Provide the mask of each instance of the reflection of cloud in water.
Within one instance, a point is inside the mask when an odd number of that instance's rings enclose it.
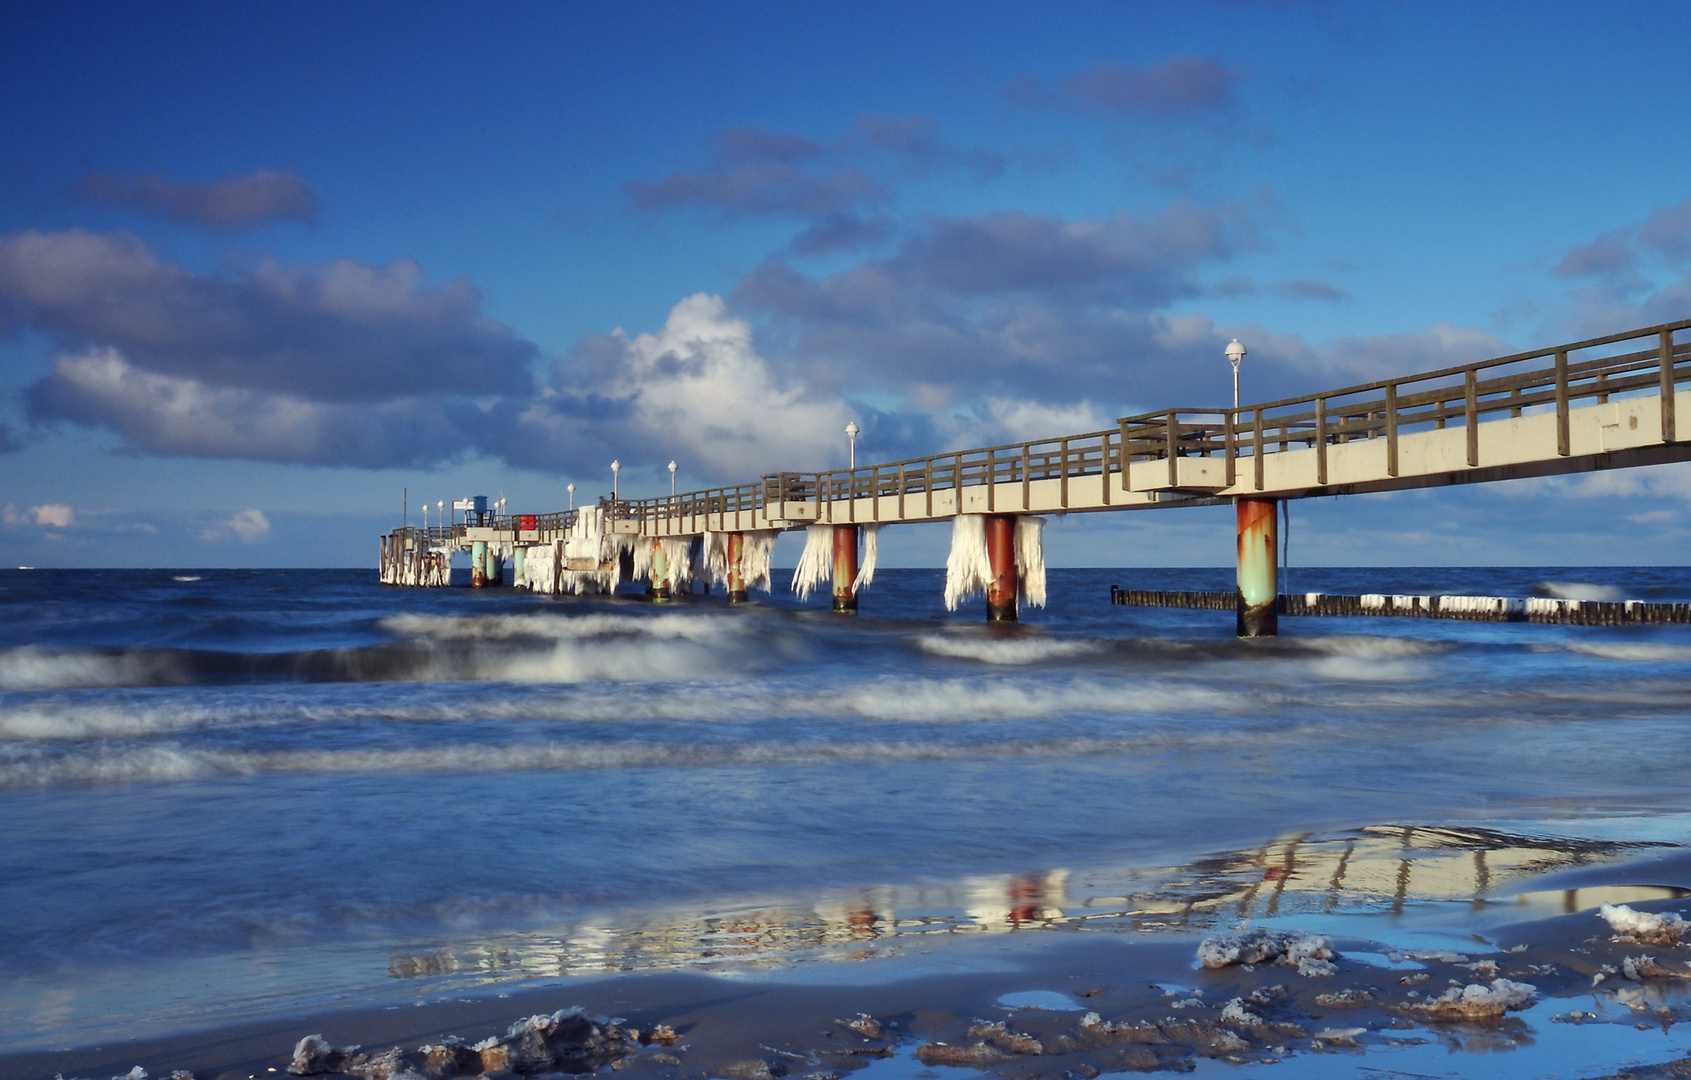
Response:
[[[1411,902],[1506,902],[1536,917],[1638,891],[1603,888],[1522,894],[1519,885],[1546,873],[1623,858],[1655,845],[1519,835],[1487,829],[1373,825],[1347,832],[1277,838],[1255,849],[1215,854],[1178,867],[1065,869],[876,888],[706,912],[636,911],[600,915],[579,925],[434,947],[392,956],[388,972],[392,977],[478,984],[641,970],[727,970],[886,955],[938,935],[969,935],[1081,929],[1197,932],[1243,920],[1319,915],[1399,913]]]

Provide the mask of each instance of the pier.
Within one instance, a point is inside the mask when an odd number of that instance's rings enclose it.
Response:
[[[1237,509],[1238,578],[1230,601],[1241,637],[1273,635],[1280,616],[1306,613],[1278,591],[1277,516],[1282,500],[1431,487],[1644,466],[1691,459],[1691,392],[1677,389],[1691,370],[1691,341],[1675,341],[1691,324],[1685,320],[1310,395],[1228,408],[1174,408],[1122,418],[1110,429],[835,470],[773,473],[747,483],[642,499],[601,498],[593,507],[528,515],[491,514],[482,500],[459,504],[465,520],[430,529],[404,528],[382,537],[381,580],[397,585],[444,585],[439,558],[469,549],[476,583],[499,581],[509,557],[513,583],[548,593],[612,591],[621,580],[645,579],[655,600],[696,579],[723,583],[730,604],[769,584],[768,556],[777,533],[805,529],[807,544],[792,586],[803,596],[827,582],[836,612],[856,612],[859,590],[873,579],[877,530],[911,522],[953,522],[945,598],[950,608],[984,592],[989,621],[1014,621],[1021,603],[1044,604],[1041,514],[1167,509],[1232,503]],[[1402,614],[1391,600],[1381,614]]]

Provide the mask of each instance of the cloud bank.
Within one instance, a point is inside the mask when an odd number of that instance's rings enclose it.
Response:
[[[91,170],[77,187],[80,194],[92,200],[134,207],[153,217],[206,227],[218,231],[241,231],[276,222],[292,221],[315,224],[320,208],[319,200],[298,173],[261,170],[250,175],[226,177],[211,183],[181,183],[163,174],[117,174]]]

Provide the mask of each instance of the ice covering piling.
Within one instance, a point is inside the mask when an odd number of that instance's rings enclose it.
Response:
[[[806,528],[806,542],[793,575],[791,590],[802,600],[808,600],[811,594],[819,585],[832,580],[833,566],[833,525],[812,525]]]
[[[946,564],[945,602],[948,610],[954,611],[966,601],[989,590],[994,575],[987,534],[986,515],[963,514],[954,517],[951,545]],[[1041,607],[1046,603],[1046,577],[1042,546],[1045,518],[1036,516],[1019,516],[1015,518],[1014,549],[1018,586],[1018,601]]]

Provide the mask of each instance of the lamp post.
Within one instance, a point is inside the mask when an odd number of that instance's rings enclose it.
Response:
[[[854,470],[856,466],[856,443],[857,437],[861,430],[854,421],[850,421],[845,429],[850,445],[850,468]]]
[[[1225,348],[1225,353],[1232,367],[1233,381],[1233,405],[1236,410],[1239,405],[1239,386],[1238,379],[1240,363],[1248,352],[1237,337]]]
[[[620,471],[620,460],[613,460],[610,467],[613,474],[613,504],[618,498],[618,475]]]
[[[573,497],[575,486],[573,482],[566,485],[566,489],[569,497],[569,502],[568,509],[573,511]]]
[[[666,466],[671,477],[671,489],[672,500],[676,495],[676,475],[678,466],[676,461],[671,459]]]
[[[442,522],[444,528],[444,500],[437,500],[437,521]]]

